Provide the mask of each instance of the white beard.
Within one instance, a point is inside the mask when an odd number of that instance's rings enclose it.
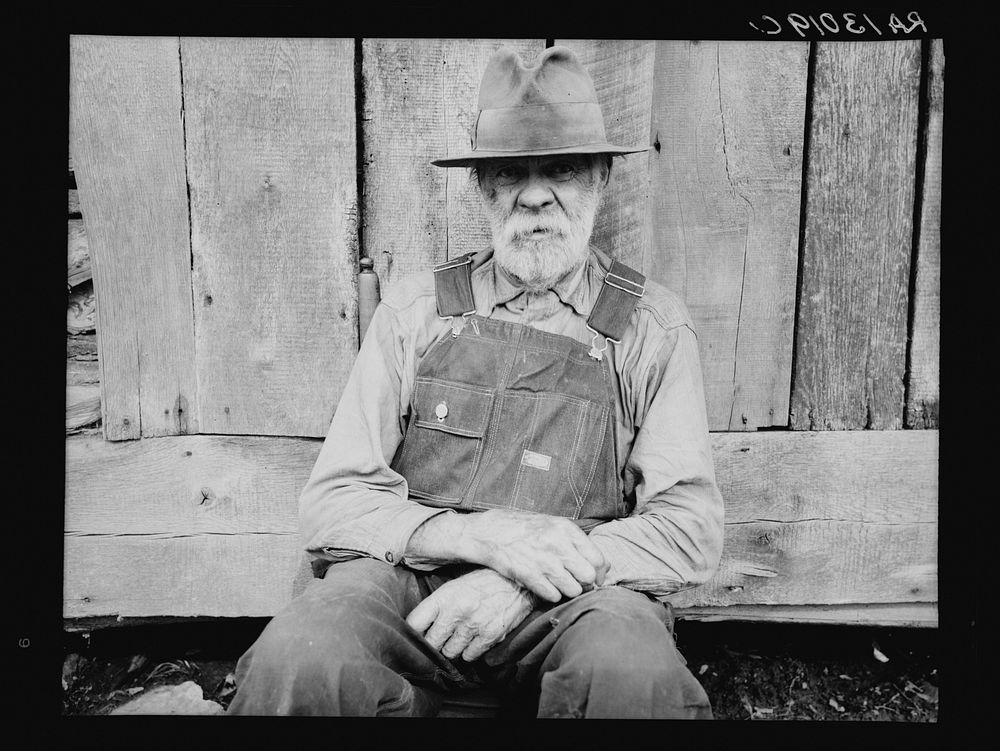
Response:
[[[580,266],[587,258],[590,239],[601,195],[600,189],[596,187],[582,193],[574,213],[568,213],[557,205],[542,212],[529,212],[516,209],[509,214],[500,211],[488,201],[484,201],[491,229],[495,261],[508,273],[517,279],[527,290],[538,291],[549,289],[557,282]],[[549,230],[536,238],[530,235],[537,227]]]

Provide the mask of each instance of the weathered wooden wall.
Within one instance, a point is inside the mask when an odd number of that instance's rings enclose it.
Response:
[[[98,307],[97,323],[104,431],[109,440],[197,432],[197,421],[186,411],[196,392],[191,277],[190,228],[185,171],[180,62],[177,38],[72,37],[70,61],[70,134],[75,176],[87,235]]]
[[[903,426],[908,294],[912,245],[921,57],[919,40],[887,44],[817,43],[807,184],[796,368],[792,398],[791,427],[798,429],[897,429]]]
[[[712,430],[745,430],[787,424],[795,299],[808,46],[802,43],[660,42],[657,47],[652,129],[656,149],[650,160],[651,251],[644,266],[651,277],[683,294],[698,329],[710,423]]]
[[[357,259],[372,258],[384,292],[404,275],[489,243],[485,218],[466,170],[433,168],[429,160],[467,148],[481,73],[492,51],[506,43],[530,58],[546,47],[544,39],[228,39],[72,37],[67,342],[66,617],[185,615],[270,615],[307,573],[295,522],[295,502],[324,436],[358,345]],[[575,49],[593,76],[611,142],[649,144],[650,151],[616,160],[612,184],[595,225],[594,242],[683,296],[697,327],[719,482],[728,507],[724,560],[710,584],[674,598],[689,617],[933,625],[936,621],[937,461],[941,151],[944,51],[941,41],[855,43],[557,40]]]
[[[919,197],[920,215],[911,333],[906,428],[938,428],[940,333],[940,254],[942,146],[943,132],[944,60],[942,40],[933,40],[930,45],[929,66],[926,72],[927,100],[925,104],[927,117],[924,133],[925,154],[923,162],[917,167],[922,169],[922,192]]]
[[[75,436],[67,441],[65,617],[180,615],[246,616],[270,615],[289,599],[297,580],[308,577],[298,534],[297,496],[320,449],[318,439],[203,435],[112,444],[96,436]],[[674,598],[678,607],[707,609],[752,604],[784,607],[789,617],[819,617],[832,606],[848,608],[852,620],[885,623],[933,620],[936,598],[936,473],[937,431],[734,432],[712,434],[718,480],[727,505],[724,561],[711,583]]]
[[[181,39],[180,58],[183,65],[187,171],[190,189],[192,262],[198,417],[204,433],[324,436],[357,347],[357,306],[354,276],[358,268],[353,40]]]

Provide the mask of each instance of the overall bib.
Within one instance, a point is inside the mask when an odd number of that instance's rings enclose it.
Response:
[[[467,255],[434,268],[438,315],[452,320],[452,330],[431,346],[417,369],[405,434],[391,466],[407,479],[410,497],[425,505],[467,511],[510,509],[567,517],[587,531],[603,522],[628,515],[631,511],[624,498],[622,476],[617,466],[617,426],[614,375],[604,353],[609,341],[618,343],[643,289],[644,276],[614,260],[587,325],[595,333],[591,349],[570,337],[476,315],[471,286],[473,261],[484,262],[490,254]]]

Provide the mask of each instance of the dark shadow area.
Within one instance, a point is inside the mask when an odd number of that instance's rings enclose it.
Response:
[[[940,638],[937,629],[735,622],[690,622],[679,620],[675,629],[678,647],[712,699],[717,719],[765,719],[937,722]]]
[[[678,647],[712,699],[717,720],[829,720],[937,722],[940,642],[937,629],[728,622],[677,621],[675,630]],[[234,693],[232,674],[239,656],[251,645],[269,620],[265,618],[236,618],[107,627],[89,632],[67,632],[64,636],[63,713],[69,715],[104,714],[154,687],[194,681],[202,688],[204,697],[226,707]],[[490,714],[488,709],[465,714]]]

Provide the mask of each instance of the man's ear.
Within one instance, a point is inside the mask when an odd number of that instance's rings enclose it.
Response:
[[[603,187],[607,187],[610,181],[613,162],[613,158],[609,153],[604,156],[604,176]]]

